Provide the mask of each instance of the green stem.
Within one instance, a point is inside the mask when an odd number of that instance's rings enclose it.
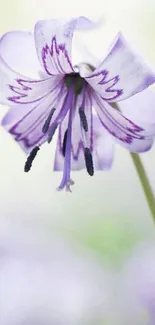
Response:
[[[135,167],[141,183],[145,196],[149,208],[154,221],[155,223],[155,199],[152,188],[151,187],[145,170],[143,164],[139,155],[135,153],[130,153],[131,157]]]
[[[147,175],[140,157],[138,154],[130,152],[131,157],[135,167],[141,183],[145,196],[147,203],[154,221],[155,223],[155,199],[154,194],[148,179]],[[118,104],[117,103],[113,103],[111,106],[115,109],[117,109],[120,113],[121,111]]]

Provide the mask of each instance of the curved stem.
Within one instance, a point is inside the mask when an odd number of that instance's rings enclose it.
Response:
[[[143,164],[139,155],[135,153],[130,153],[131,157],[135,167],[141,183],[145,196],[149,208],[154,221],[155,223],[155,199],[152,188],[151,187],[149,182],[148,177],[144,168]]]
[[[130,152],[131,157],[135,167],[141,183],[144,193],[146,200],[152,216],[153,218],[154,224],[155,222],[155,197],[152,189],[146,172],[144,168],[143,164],[139,155],[135,153]],[[116,103],[112,103],[111,106],[121,112],[121,111],[118,104]]]

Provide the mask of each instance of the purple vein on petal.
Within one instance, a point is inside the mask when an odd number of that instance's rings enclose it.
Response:
[[[113,88],[119,81],[120,80],[119,75],[116,76],[112,78],[108,79],[107,79],[109,72],[106,70],[102,70],[104,71],[101,71],[94,73],[86,78],[87,79],[93,79],[93,78],[101,76],[101,80],[98,83],[98,85],[108,85],[108,83],[113,82],[112,85],[111,85],[104,90],[106,94],[107,93],[115,93],[117,94],[109,99],[112,100],[116,99],[123,94],[123,89],[113,89]],[[106,98],[102,97],[105,101],[109,101]]]
[[[69,57],[65,44],[60,44],[58,45],[56,40],[56,36],[54,36],[52,40],[51,46],[51,50],[48,45],[49,44],[45,44],[44,48],[43,46],[41,57],[42,55],[42,60],[44,67],[46,71],[49,75],[55,75],[56,73],[54,74],[51,73],[48,68],[46,61],[47,55],[50,55],[52,61],[54,62],[51,62],[51,66],[52,65],[54,64],[57,70],[57,75],[58,74],[65,74],[66,71],[64,70],[59,58],[60,54],[62,53],[67,61],[69,65],[72,72],[74,71],[71,63]],[[54,51],[55,51],[57,55],[56,59],[54,59],[53,54],[54,56]]]
[[[17,79],[15,80],[20,87],[21,85],[21,88],[16,86],[10,85],[8,85],[11,91],[20,96],[12,96],[8,97],[8,100],[15,103],[23,104],[27,103],[27,104],[36,102],[40,100],[40,99],[44,99],[47,95],[55,91],[55,89],[59,86],[60,82],[60,80],[59,79],[53,89],[47,90],[47,91],[44,95],[40,96],[39,94],[39,97],[33,100],[29,100],[24,102],[19,100],[23,99],[21,98],[25,98],[28,97],[29,93],[29,91],[33,91],[33,86],[41,83],[44,87],[44,83],[49,82],[49,79],[41,80],[31,80]],[[25,92],[27,93],[23,93],[23,91]],[[31,83],[32,85],[30,88]],[[27,84],[29,85],[26,85]]]
[[[18,134],[15,132],[17,127],[21,122],[25,120],[25,118],[26,118],[32,114],[32,112],[36,111],[36,116],[37,114],[38,105],[43,103],[44,102],[44,98],[42,98],[40,102],[36,105],[23,117],[12,127],[9,131],[11,134],[21,136],[21,134]],[[26,133],[31,132],[40,122],[44,120],[49,111],[49,107],[50,108],[52,103],[50,101],[49,103],[46,107],[46,111],[44,111],[39,115],[38,119],[36,119],[34,123],[32,123],[28,129],[27,128]],[[53,103],[55,101],[58,96],[59,99],[60,94],[62,94],[60,89],[58,89],[58,92],[52,100]],[[50,97],[51,94],[49,94],[45,97],[47,98]],[[18,141],[18,137],[16,140]],[[22,136],[24,135],[23,133]]]
[[[28,136],[35,131],[36,128],[40,126],[39,132],[40,134],[40,136],[38,136],[37,141],[38,142],[46,138],[44,134],[42,132],[42,128],[41,123],[44,122],[47,117],[49,113],[49,108],[51,107],[52,103],[51,101],[50,101],[46,108],[46,111],[45,111],[36,119],[32,125],[32,121],[31,124],[24,132],[25,133],[17,131],[17,129],[21,122],[29,115],[31,116],[31,113],[36,110],[37,110],[38,106],[38,104],[25,116],[12,127],[9,131],[15,138],[16,141],[23,141],[25,145],[27,148],[31,147],[36,144],[36,140],[31,143],[29,143],[29,141]],[[57,108],[57,106],[56,101],[59,105],[59,102],[63,95],[62,88],[60,88],[58,94],[57,93],[53,99],[53,103]],[[42,99],[42,105],[44,101]],[[64,95],[66,92],[65,90],[65,92]]]
[[[126,134],[126,138],[118,137],[118,134],[110,130],[100,117],[99,117],[102,124],[111,134],[120,140],[130,143],[132,143],[132,140],[135,139],[143,140],[145,138],[144,135],[140,135],[139,133],[143,131],[144,131],[144,129],[137,125],[133,122],[123,116],[123,118],[127,121],[134,127],[133,129],[126,127],[125,127],[111,116],[109,112],[104,107],[104,105],[102,105],[96,95],[95,97],[96,103],[97,103],[101,110],[104,115],[110,120],[112,124],[116,125],[120,131],[125,133]]]

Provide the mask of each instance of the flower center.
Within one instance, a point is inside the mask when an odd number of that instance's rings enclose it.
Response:
[[[78,96],[81,92],[83,88],[85,83],[86,83],[85,79],[80,76],[79,73],[70,73],[72,74],[65,75],[64,80],[64,82],[67,88],[70,89],[71,86],[74,85],[74,91],[76,96]]]
[[[62,154],[64,158],[64,169],[62,181],[59,187],[60,190],[66,185],[66,189],[70,190],[70,186],[73,185],[73,181],[70,179],[71,161],[71,139],[72,125],[73,115],[72,108],[76,101],[78,96],[83,92],[83,97],[84,95],[87,83],[84,78],[79,75],[79,73],[73,73],[64,75],[63,81],[66,87],[66,96],[63,107],[61,111],[53,122],[51,123],[56,110],[56,108],[52,108],[47,117],[42,128],[42,133],[47,135],[47,142],[50,143],[59,125],[62,123],[63,119],[70,108],[69,120],[67,129],[64,133],[62,144]],[[81,131],[83,135],[84,147],[84,158],[87,171],[90,176],[93,176],[94,172],[93,160],[91,150],[89,149],[89,145],[87,145],[87,136],[89,128],[86,114],[83,106],[84,102],[79,108],[79,115],[81,127]],[[33,148],[28,157],[25,164],[25,172],[27,172],[31,169],[33,161],[35,158],[39,150],[39,144]]]

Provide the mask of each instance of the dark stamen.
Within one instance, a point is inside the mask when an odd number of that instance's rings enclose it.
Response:
[[[89,175],[92,176],[94,175],[94,169],[92,156],[91,152],[89,148],[85,148],[84,153],[86,168]]]
[[[80,118],[83,128],[85,131],[86,132],[88,132],[88,124],[85,112],[84,111],[81,107],[79,110],[79,114]]]
[[[47,139],[48,143],[50,143],[55,133],[58,126],[58,123],[56,122],[50,127],[48,135],[48,141]]]
[[[63,142],[62,149],[62,153],[65,158],[66,149],[66,145],[67,141],[68,130],[66,130],[64,134]]]
[[[43,126],[42,131],[44,134],[48,131],[50,124],[52,118],[55,111],[55,108],[52,108],[52,109]]]
[[[25,172],[29,172],[31,168],[32,164],[33,161],[37,154],[37,152],[41,149],[37,146],[35,147],[34,147],[32,151],[30,153],[25,164],[24,170]]]

